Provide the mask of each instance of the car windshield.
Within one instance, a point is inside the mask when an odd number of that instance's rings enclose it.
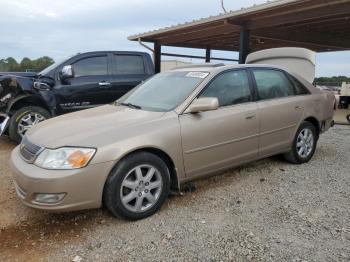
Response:
[[[51,70],[55,68],[61,64],[65,61],[69,59],[70,58],[72,57],[67,57],[69,58],[65,57],[67,58],[62,59],[64,58],[58,60],[58,61],[47,67],[37,74],[40,76],[44,76],[50,72]]]
[[[116,104],[120,104],[151,111],[158,111],[163,112],[173,110],[187,98],[197,85],[201,83],[209,74],[208,72],[195,72],[171,71],[169,72],[164,72],[156,75],[134,89],[118,100]]]

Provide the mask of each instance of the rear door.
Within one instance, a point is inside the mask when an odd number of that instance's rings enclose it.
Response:
[[[148,73],[147,73],[145,61],[143,55],[139,54],[121,53],[113,53],[113,66],[111,84],[109,95],[111,99],[116,100],[132,89],[140,83],[149,77]]]
[[[266,156],[278,153],[289,148],[294,137],[295,131],[303,115],[303,99],[299,96],[296,95],[295,87],[284,71],[270,68],[256,68],[252,70],[253,79],[254,78],[257,91],[257,103],[260,121],[259,132],[259,156]]]
[[[222,73],[215,78],[202,92],[198,97],[217,97],[219,101],[219,108],[216,110],[193,114],[189,113],[185,113],[179,116],[181,127],[181,131],[184,156],[184,162],[187,176],[196,176],[226,168],[236,164],[251,160],[256,158],[258,154],[258,131],[259,123],[257,115],[257,106],[253,99],[249,81],[249,77],[246,70],[231,70]]]
[[[107,54],[102,54],[100,55],[94,55],[81,58],[73,62],[72,64],[74,72],[74,77],[66,80],[62,85],[58,86],[58,90],[55,90],[56,100],[59,108],[59,112],[64,113],[96,106],[107,103],[106,98],[108,95],[110,86],[108,81],[110,77],[108,74],[109,70]]]

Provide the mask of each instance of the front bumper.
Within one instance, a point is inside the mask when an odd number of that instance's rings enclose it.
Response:
[[[102,197],[104,185],[108,175],[114,165],[114,162],[109,162],[97,164],[89,165],[85,168],[72,170],[48,170],[40,168],[32,164],[27,163],[20,157],[19,146],[12,151],[10,162],[14,179],[15,188],[18,196],[22,201],[26,205],[34,208],[52,211],[69,211],[95,208],[99,208],[102,203]],[[60,194],[65,193],[65,198],[54,204],[46,204],[37,202],[34,197],[38,194]]]
[[[8,115],[4,113],[0,113],[0,136],[5,132],[8,126],[10,118],[9,115]]]

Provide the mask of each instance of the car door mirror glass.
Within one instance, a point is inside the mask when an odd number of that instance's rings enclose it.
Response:
[[[71,65],[67,65],[62,68],[60,76],[63,81],[69,78],[73,78],[74,76],[73,66]]]
[[[189,107],[187,111],[187,112],[194,113],[202,112],[206,111],[210,111],[218,109],[219,105],[218,99],[213,97],[206,97],[204,98],[199,98],[193,101],[191,105]]]

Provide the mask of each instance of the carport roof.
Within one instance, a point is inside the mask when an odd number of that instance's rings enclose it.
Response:
[[[319,52],[331,51],[350,50],[350,0],[280,0],[278,1],[273,1],[243,9],[201,19],[190,22],[131,36],[127,39],[134,41],[140,40],[146,42],[151,42],[166,46],[186,47],[195,48],[208,48],[218,50],[225,50],[238,51],[240,44],[240,32],[242,28],[250,33],[249,42],[250,51],[255,51],[268,48],[291,46],[304,47]]]

